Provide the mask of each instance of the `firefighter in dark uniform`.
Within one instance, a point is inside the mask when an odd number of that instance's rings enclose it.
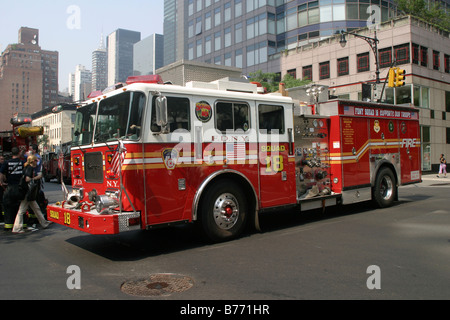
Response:
[[[3,199],[3,195],[6,188],[6,186],[3,186],[3,185],[0,180],[0,222],[4,222],[4,216]],[[5,160],[4,156],[2,155],[0,155],[0,168],[2,167]]]
[[[5,231],[11,231],[13,227],[14,223],[20,204],[20,200],[16,196],[19,186],[20,180],[23,174],[23,169],[24,167],[23,162],[21,159],[21,151],[16,147],[12,147],[12,159],[5,161],[0,168],[0,181],[3,187],[6,187],[3,197],[3,204],[5,212],[4,219],[5,217],[5,223],[4,227]]]

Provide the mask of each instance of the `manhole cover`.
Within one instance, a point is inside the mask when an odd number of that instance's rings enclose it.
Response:
[[[193,287],[194,281],[190,278],[182,275],[172,274],[154,274],[147,279],[143,279],[124,282],[121,287],[122,292],[130,295],[137,296],[155,296],[168,295],[172,293],[178,293],[186,291]]]

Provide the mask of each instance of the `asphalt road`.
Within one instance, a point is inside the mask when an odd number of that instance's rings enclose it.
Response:
[[[246,233],[242,238],[230,242],[212,245],[203,242],[191,226],[178,227],[144,232],[140,231],[111,236],[94,236],[56,225],[47,229],[21,235],[13,235],[0,231],[0,299],[84,300],[165,300],[198,301],[209,300],[232,301],[246,300],[257,301],[322,300],[422,300],[450,298],[450,213],[449,199],[450,180],[427,176],[422,184],[400,188],[399,201],[391,208],[374,210],[370,204],[348,206],[339,210],[328,210],[324,215],[317,211],[301,214],[291,211],[278,212],[262,217],[263,233]],[[60,186],[55,183],[46,183],[46,193],[52,202],[60,199]]]

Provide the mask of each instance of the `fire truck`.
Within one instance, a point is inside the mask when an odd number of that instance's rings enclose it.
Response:
[[[12,148],[17,147],[21,150],[28,151],[30,144],[37,144],[37,137],[43,134],[44,128],[41,126],[31,126],[32,119],[29,114],[21,113],[17,113],[11,118],[10,122],[12,126],[12,130],[4,131],[0,131],[0,152],[6,157],[10,157]]]
[[[61,149],[59,154],[54,152],[48,152],[42,156],[43,168],[43,176],[46,182],[48,182],[52,179],[56,179],[59,184],[63,181],[70,184],[71,178],[71,159],[70,148],[71,142],[69,143],[62,144]]]
[[[268,210],[293,207],[303,211],[372,200],[379,207],[389,207],[398,197],[398,186],[421,182],[419,114],[416,108],[348,100],[334,100],[311,106],[296,103],[292,98],[278,94],[261,94],[257,84],[220,80],[209,83],[191,82],[183,86],[164,84],[159,76],[130,77],[125,86],[118,85],[114,91],[97,95],[78,108],[71,151],[73,188],[64,201],[48,206],[48,217],[51,221],[91,234],[116,234],[135,229],[148,230],[159,227],[196,222],[211,241],[225,241],[239,236],[248,225],[259,231],[259,215]]]

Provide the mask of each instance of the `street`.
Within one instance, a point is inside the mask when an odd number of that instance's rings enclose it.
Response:
[[[95,299],[131,300],[136,299],[161,300],[312,300],[340,299],[345,300],[365,300],[450,299],[450,211],[448,204],[450,180],[426,175],[422,184],[399,188],[399,201],[391,208],[375,210],[367,203],[330,210],[323,214],[316,211],[300,214],[293,212],[277,212],[265,215],[261,218],[262,233],[248,233],[234,241],[211,245],[202,241],[192,226],[175,227],[150,231],[139,231],[110,236],[94,236],[53,224],[49,229],[18,235],[0,233],[0,299],[86,300]],[[61,189],[59,183],[51,182],[44,186],[51,203],[61,199]]]

